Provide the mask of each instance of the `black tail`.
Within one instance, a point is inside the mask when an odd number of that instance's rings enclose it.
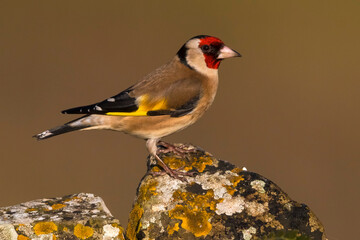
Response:
[[[81,121],[83,119],[88,116],[84,116],[84,117],[79,118],[60,126],[58,126],[35,135],[33,137],[37,139],[37,140],[41,140],[45,139],[62,134],[69,132],[78,130],[83,129],[89,127],[89,125],[83,123],[85,122]]]

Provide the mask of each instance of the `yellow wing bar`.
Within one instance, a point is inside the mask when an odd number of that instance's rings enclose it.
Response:
[[[148,95],[145,95],[141,97],[140,96],[139,101],[140,103],[138,108],[136,111],[130,112],[107,112],[106,115],[121,116],[147,116],[147,112],[149,111],[166,110],[167,110],[167,106],[166,101],[165,99],[161,99],[160,101],[154,103],[150,103],[148,100]]]

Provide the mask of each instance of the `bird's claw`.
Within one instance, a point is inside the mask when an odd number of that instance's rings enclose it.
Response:
[[[153,176],[158,176],[169,175],[169,176],[179,180],[187,182],[186,176],[193,177],[196,175],[196,172],[191,172],[181,171],[185,168],[183,167],[177,169],[173,169],[167,168],[169,169],[163,168],[163,171],[150,171],[150,174]]]
[[[160,153],[168,153],[170,152],[175,154],[183,158],[186,158],[188,153],[195,153],[196,151],[196,149],[191,149],[185,148],[187,147],[183,145],[177,146],[174,145],[160,140],[158,144],[164,148],[158,148],[157,152]]]

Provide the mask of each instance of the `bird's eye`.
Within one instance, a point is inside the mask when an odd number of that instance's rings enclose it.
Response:
[[[202,51],[206,52],[209,51],[210,47],[209,45],[204,45],[201,47]]]

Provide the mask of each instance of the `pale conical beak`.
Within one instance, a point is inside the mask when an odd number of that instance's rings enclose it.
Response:
[[[234,50],[233,50],[230,48],[226,46],[224,46],[220,49],[220,53],[217,58],[218,59],[222,59],[236,57],[241,57],[241,54],[240,54]]]

